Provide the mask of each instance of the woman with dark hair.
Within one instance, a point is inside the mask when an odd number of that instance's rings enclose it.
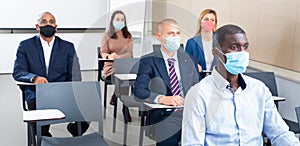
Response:
[[[107,32],[103,35],[101,43],[102,43],[101,48],[101,52],[100,52],[102,57],[107,59],[126,58],[131,58],[133,55],[133,41],[131,33],[128,30],[127,25],[126,18],[125,14],[121,11],[117,11],[113,12],[112,16],[111,16],[109,28]],[[113,63],[111,62],[105,62],[104,67],[103,69],[105,78],[107,79],[111,78],[111,76],[114,72]],[[113,105],[117,102],[117,98],[115,94],[113,94],[109,104]],[[131,121],[131,117],[129,113],[128,120],[130,123]],[[124,110],[123,108],[123,112],[124,114]]]
[[[213,56],[212,52],[212,48],[213,32],[216,30],[217,26],[217,14],[215,10],[209,9],[204,9],[199,16],[198,21],[196,35],[188,40],[186,46],[185,51],[189,54],[193,55],[197,58],[198,66],[199,71],[207,71],[205,70],[211,71],[213,66],[217,63],[216,62]]]

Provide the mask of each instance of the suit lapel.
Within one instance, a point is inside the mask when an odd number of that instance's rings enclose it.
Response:
[[[38,54],[41,65],[44,75],[47,75],[46,70],[45,60],[44,53],[42,46],[41,41],[39,36],[36,36],[36,39],[35,44]]]
[[[169,78],[165,62],[162,55],[160,51],[160,49],[158,49],[158,50],[154,52],[155,56],[154,63],[155,63],[159,73],[160,73],[160,75],[165,82],[168,88],[171,89],[170,80],[170,76]]]
[[[50,58],[49,67],[48,74],[51,72],[52,68],[55,58],[56,55],[58,51],[59,47],[58,39],[56,36],[54,41],[52,50]]]
[[[189,81],[192,79],[189,79],[190,75],[189,75],[191,68],[188,67],[191,67],[190,63],[188,62],[193,61],[189,58],[187,58],[187,57],[180,49],[177,53],[178,62],[179,66],[181,81],[181,85],[184,93],[186,96],[187,91],[186,89],[186,85],[189,85]]]
[[[196,42],[198,46],[197,48],[200,50],[198,50],[199,52],[199,56],[201,57],[197,57],[202,61],[199,61],[205,64],[201,64],[202,68],[206,70],[207,68],[206,69],[205,57],[203,47],[202,41],[202,37],[200,36],[196,36],[198,37],[194,37],[196,38]]]

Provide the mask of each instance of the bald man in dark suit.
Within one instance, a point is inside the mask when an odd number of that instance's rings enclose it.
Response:
[[[140,59],[140,63],[134,90],[134,95],[141,100],[151,103],[157,103],[174,106],[180,106],[184,105],[184,97],[191,86],[199,82],[199,73],[197,70],[197,64],[196,59],[187,54],[180,46],[180,31],[176,21],[172,19],[165,19],[158,24],[158,32],[155,37],[161,42],[161,49],[155,50],[151,53],[144,56]],[[181,134],[182,108],[177,109],[157,109],[150,111],[149,124],[153,125],[155,138],[158,146],[163,145],[173,146],[180,144]],[[171,68],[172,65],[175,68]]]

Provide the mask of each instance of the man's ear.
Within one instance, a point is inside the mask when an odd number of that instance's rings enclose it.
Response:
[[[161,33],[156,33],[156,35],[155,35],[158,41],[162,43],[162,39],[161,35],[162,37]]]
[[[36,29],[39,33],[39,25],[37,24],[35,24]]]
[[[162,39],[161,38],[161,34],[160,33],[156,33],[156,35],[155,35],[158,40]]]

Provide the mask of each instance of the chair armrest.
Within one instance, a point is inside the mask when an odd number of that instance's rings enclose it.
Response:
[[[28,111],[28,109],[26,107],[25,94],[24,90],[25,86],[33,86],[37,85],[33,83],[22,82],[16,81],[17,86],[18,85],[22,92],[22,107],[24,111]]]
[[[45,109],[41,110],[37,110],[23,111],[23,121],[26,122],[33,122],[47,120],[56,120],[65,118],[65,114],[59,110],[57,109]]]
[[[287,99],[284,97],[272,96],[274,101],[276,102],[277,101],[285,101]]]
[[[34,86],[37,85],[33,83],[23,82],[16,81],[16,84],[19,86]]]
[[[98,61],[103,62],[114,62],[114,60],[112,59],[98,58]]]

